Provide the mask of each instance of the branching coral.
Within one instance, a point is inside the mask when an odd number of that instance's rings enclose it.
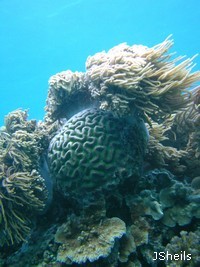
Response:
[[[194,58],[183,60],[183,57],[171,59],[173,55],[167,54],[174,42],[168,38],[163,42],[151,48],[145,46],[139,45],[128,46],[127,44],[121,44],[111,49],[107,52],[102,52],[89,57],[86,62],[87,73],[72,72],[68,70],[57,74],[51,77],[49,81],[50,86],[47,101],[47,112],[46,121],[54,121],[57,119],[68,116],[69,111],[67,107],[73,99],[72,95],[80,94],[82,105],[89,104],[90,95],[95,98],[101,109],[111,110],[121,116],[128,113],[137,107],[143,114],[144,112],[153,119],[157,121],[175,112],[181,108],[185,108],[187,104],[191,102],[191,93],[185,89],[200,79],[200,72],[191,73]],[[81,92],[88,96],[88,100],[81,97]]]
[[[74,90],[76,90],[81,87],[84,81],[83,78],[83,73],[77,72],[73,73],[72,71],[68,70],[67,70],[52,76],[49,80],[49,83],[50,87],[55,89],[56,90],[62,89],[66,90],[69,94],[74,93]]]
[[[192,175],[198,175],[199,171],[200,153],[200,136],[199,132],[200,118],[200,114],[197,105],[194,103],[197,103],[197,98],[199,87],[191,91],[191,103],[180,111],[171,115],[160,123],[154,122],[150,117],[147,126],[150,135],[146,157],[147,160],[150,160],[151,164],[158,166],[164,166],[168,168],[175,173],[180,174],[186,173],[186,172],[190,173],[190,170],[195,170]]]
[[[33,134],[23,131],[19,130],[11,135],[5,133],[1,133],[1,136],[4,136],[3,140],[1,142],[5,143],[4,144],[4,148],[0,157],[5,164],[9,166],[13,166],[16,170],[16,171],[20,170],[23,171],[28,170],[30,171],[33,167],[33,165],[36,169],[38,162],[38,153],[37,149],[34,148],[34,138]],[[5,135],[6,137],[6,142],[5,140]]]
[[[174,118],[173,123],[171,127],[173,132],[177,134],[175,136],[176,146],[181,145],[185,148],[189,140],[190,136],[193,132],[198,132],[198,130],[200,123],[200,112],[198,109],[198,105],[195,104],[196,98],[196,96],[199,90],[199,88],[192,90],[192,100],[193,100],[188,107],[185,108],[181,111],[174,115]]]
[[[4,162],[6,165],[14,167],[16,171],[30,171],[33,169],[38,169],[39,165],[40,157],[45,150],[47,149],[48,145],[48,137],[46,134],[47,131],[43,128],[37,126],[35,121],[27,121],[27,111],[17,110],[10,113],[6,116],[5,122],[6,128],[0,131],[0,161]]]

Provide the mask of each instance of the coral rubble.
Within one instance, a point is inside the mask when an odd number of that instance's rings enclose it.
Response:
[[[200,72],[192,72],[193,58],[184,60],[183,57],[174,58],[168,51],[174,43],[168,38],[163,42],[151,48],[145,46],[121,44],[109,50],[88,57],[86,64],[86,72],[74,72],[67,70],[50,77],[45,117],[43,123],[28,119],[27,111],[17,110],[10,113],[5,117],[5,123],[0,132],[0,266],[22,267],[26,266],[41,267],[75,266],[92,267],[173,266],[200,266],[199,242],[200,202],[200,87],[193,88],[194,83],[200,81]],[[155,255],[162,255],[160,259],[154,259]],[[172,255],[169,261],[164,255]],[[176,254],[177,261],[173,260]]]

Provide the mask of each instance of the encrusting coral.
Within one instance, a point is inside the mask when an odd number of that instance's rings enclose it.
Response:
[[[145,46],[121,44],[109,50],[88,57],[85,72],[74,72],[67,70],[53,75],[49,80],[49,88],[44,123],[27,119],[28,111],[18,110],[9,113],[5,118],[5,126],[0,129],[0,265],[15,267],[33,266],[37,267],[58,266],[109,267],[156,266],[161,264],[153,260],[155,251],[170,251],[178,253],[180,249],[193,253],[192,263],[199,265],[198,246],[195,235],[200,236],[198,227],[200,218],[199,208],[200,194],[199,184],[200,160],[200,87],[192,88],[193,84],[200,81],[200,71],[192,72],[194,58],[175,57],[168,52],[174,42],[168,38],[163,42],[151,48]],[[172,262],[163,262],[163,266],[174,266]],[[183,266],[179,261],[176,266]]]

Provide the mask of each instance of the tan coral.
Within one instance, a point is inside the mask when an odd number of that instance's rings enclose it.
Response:
[[[45,150],[48,146],[48,138],[46,129],[39,128],[34,120],[28,121],[26,116],[28,116],[27,111],[18,110],[11,112],[7,115],[5,120],[6,126],[3,130],[0,131],[0,161],[4,162],[6,165],[14,167],[16,171],[27,171],[31,172],[32,169],[38,169],[39,165],[40,157]]]
[[[81,264],[85,263],[87,260],[91,262],[98,260],[101,257],[106,257],[110,254],[113,247],[115,243],[115,239],[121,238],[126,231],[126,227],[124,222],[120,219],[115,217],[110,219],[106,219],[99,223],[94,225],[90,225],[84,230],[80,230],[75,233],[69,238],[70,233],[66,233],[69,231],[68,224],[64,224],[58,229],[55,237],[55,241],[61,244],[59,248],[57,258],[58,262],[69,263],[71,262]]]
[[[77,89],[77,85],[76,87],[75,84],[84,82],[83,81],[83,73],[79,72],[73,72],[69,70],[65,71],[63,71],[54,75],[50,77],[49,82],[50,87],[55,89],[56,90],[62,89],[66,90],[69,94],[73,92],[73,90],[75,90]]]
[[[11,112],[7,115],[5,117],[5,127],[7,132],[11,134],[16,131],[19,130],[24,130],[24,129],[29,132],[32,132],[36,127],[36,121],[34,120],[27,121],[28,115],[28,110],[26,110],[18,109]]]
[[[164,142],[169,140],[168,133],[170,130],[171,132],[171,128],[173,121],[174,117],[173,115],[161,123],[159,125],[159,123],[152,121],[149,117],[150,123],[150,125],[146,124],[147,127],[149,132],[149,140],[146,152],[146,160],[153,166],[158,167],[162,167],[162,166],[169,169],[175,173],[178,174],[182,174],[186,170],[186,166],[180,163],[183,158],[187,155],[186,151],[181,149],[177,149],[176,147],[165,145]]]
[[[131,256],[130,255],[134,253],[139,246],[143,245],[148,243],[148,237],[149,233],[148,233],[150,228],[148,223],[143,217],[139,217],[131,226],[127,227],[127,229],[126,233],[120,240],[119,259],[119,261],[125,263],[126,261],[126,263],[130,262],[128,261]]]
[[[73,97],[76,97],[76,94],[81,94],[81,91],[85,91],[85,78],[84,73],[80,72],[73,72],[69,70],[54,74],[49,80],[49,88],[47,100],[47,105],[45,109],[46,109],[47,113],[45,116],[45,120],[48,124],[52,124],[56,119],[60,119],[64,116],[62,114],[66,113],[65,118],[67,116],[67,112],[71,112],[67,108],[67,105],[68,107],[70,101],[74,102]],[[67,109],[68,110],[66,112],[65,109]]]
[[[129,46],[126,44],[121,44],[111,49],[107,52],[102,52],[88,58],[86,63],[87,73],[86,73],[89,84],[89,88],[93,96],[97,98],[101,95],[101,98],[107,98],[106,94],[112,92],[112,94],[119,93],[134,98],[134,106],[145,112],[152,117],[157,119],[173,111],[185,106],[190,100],[190,93],[184,90],[200,79],[200,72],[190,73],[193,66],[192,60],[195,58],[183,60],[183,57],[176,58],[170,61],[171,55],[166,54],[173,44],[172,40],[167,39],[162,43],[150,48],[140,45]]]
[[[45,206],[45,202],[47,197],[47,192],[46,192],[43,178],[40,176],[36,170],[34,170],[30,173],[26,172],[13,172],[12,168],[9,168],[5,173],[5,169],[1,169],[0,174],[0,180],[2,184],[2,188],[0,191],[0,200],[1,214],[0,227],[5,230],[2,233],[0,240],[0,246],[2,246],[6,243],[8,244],[12,244],[24,241],[30,232],[32,223],[31,220],[33,213],[36,212],[42,211]],[[29,216],[26,215],[28,212]]]
[[[3,231],[0,240],[0,246],[15,244],[25,240],[31,229],[32,221],[37,213],[44,209],[47,198],[47,192],[44,180],[39,173],[42,155],[49,145],[44,131],[38,128],[35,121],[27,121],[27,111],[17,110],[8,114],[5,119],[5,123],[6,127],[2,128],[0,132],[0,181],[1,185],[0,190],[0,197],[1,215],[0,226]]]
[[[200,129],[200,119],[199,100],[200,87],[196,87],[192,92],[192,101],[189,106],[175,114],[174,113],[174,118],[173,123],[170,131],[174,133],[174,145],[184,150],[185,150],[184,163],[187,168],[187,172],[194,177],[200,172]],[[192,174],[191,172],[192,169]]]

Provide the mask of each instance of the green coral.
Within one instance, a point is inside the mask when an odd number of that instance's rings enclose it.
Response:
[[[111,113],[96,109],[89,109],[75,115],[69,120],[66,123],[56,135],[50,143],[50,148],[48,153],[49,161],[52,177],[61,191],[66,192],[78,191],[85,189],[89,190],[106,185],[118,184],[124,173],[128,176],[132,175],[133,173],[138,174],[142,161],[145,145],[145,141],[147,141],[147,134],[144,128],[138,123],[133,124],[129,123],[125,120],[121,120],[114,117]],[[128,141],[130,135],[132,139]]]
[[[164,210],[164,215],[162,219],[162,222],[166,225],[170,227],[174,227],[177,224],[181,226],[186,225],[190,223],[193,217],[200,218],[199,203],[195,201],[196,200],[192,198],[194,195],[194,191],[190,186],[183,184],[185,183],[178,182],[176,181],[172,186],[162,189],[159,194],[159,198],[161,205]]]
[[[148,190],[144,190],[135,196],[126,195],[126,202],[132,212],[132,209],[134,213],[141,216],[150,216],[155,220],[160,220],[163,216],[163,212],[162,207],[158,200],[156,195],[152,191]]]

